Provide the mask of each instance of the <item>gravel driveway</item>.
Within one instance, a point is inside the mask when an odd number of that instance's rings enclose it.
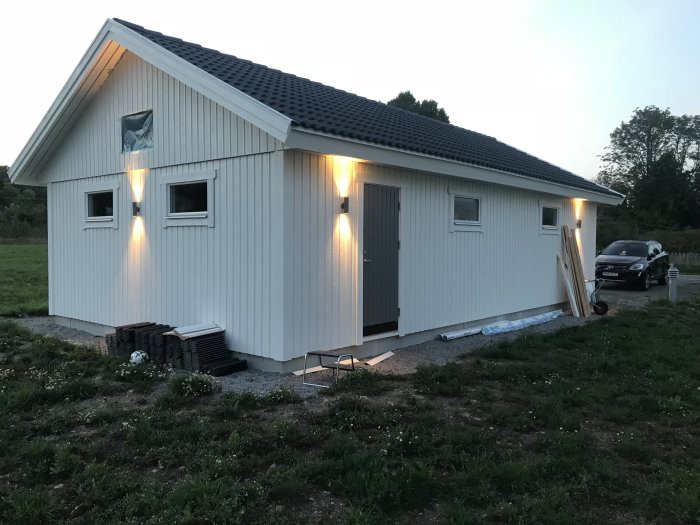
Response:
[[[544,333],[556,331],[563,327],[580,325],[600,318],[595,315],[587,319],[574,318],[568,314],[547,323],[511,333],[492,336],[479,334],[447,342],[435,340],[397,350],[392,357],[372,367],[363,366],[374,371],[402,374],[413,373],[418,366],[432,364],[440,365],[456,359],[463,354],[480,347],[516,338],[528,333]],[[315,394],[319,389],[302,385],[300,376],[252,370],[248,370],[220,378],[224,391],[250,392],[260,394],[281,388],[293,390],[304,396]],[[106,352],[104,339],[78,330],[57,325],[51,317],[26,317],[15,320],[21,325],[36,333],[56,337],[73,343],[96,347]],[[641,307],[649,301],[655,299],[667,298],[667,286],[652,286],[649,291],[643,292],[615,284],[605,284],[599,295],[600,299],[610,303],[612,313],[615,309]],[[678,288],[679,300],[685,300],[700,292],[700,276],[690,275],[681,277]],[[330,378],[330,371],[314,373],[313,382],[328,382]]]

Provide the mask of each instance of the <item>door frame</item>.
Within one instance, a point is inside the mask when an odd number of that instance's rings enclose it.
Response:
[[[361,345],[365,342],[389,337],[405,335],[405,327],[400,315],[398,321],[398,330],[365,337],[363,333],[364,321],[364,270],[363,265],[364,229],[364,187],[365,183],[393,187],[399,189],[399,200],[401,207],[399,214],[399,240],[403,240],[403,216],[405,208],[404,201],[406,187],[405,182],[399,175],[381,166],[363,163],[356,163],[355,168],[354,192],[357,196],[356,237],[357,241],[355,262],[357,266],[356,305],[355,311],[357,320],[356,331],[356,344]],[[403,249],[399,249],[398,258],[398,305],[402,310],[402,257]]]

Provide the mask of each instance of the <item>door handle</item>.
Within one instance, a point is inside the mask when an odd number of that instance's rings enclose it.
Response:
[[[372,260],[367,258],[363,258],[363,263],[371,263],[372,261]]]

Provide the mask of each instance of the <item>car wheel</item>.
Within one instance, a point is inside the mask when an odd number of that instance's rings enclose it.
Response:
[[[639,284],[640,290],[645,291],[649,289],[651,284],[651,280],[650,273],[649,271],[645,271],[643,275]]]

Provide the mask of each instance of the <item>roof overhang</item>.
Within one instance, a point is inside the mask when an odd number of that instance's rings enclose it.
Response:
[[[10,180],[14,183],[34,185],[44,185],[37,176],[54,150],[60,142],[62,135],[76,120],[85,106],[99,90],[124,53],[128,50],[227,109],[235,113],[281,141],[285,141],[291,126],[291,119],[211,75],[112,19],[108,19],[84,55],[54,102],[9,170]]]
[[[565,197],[585,199],[597,203],[618,205],[623,202],[625,196],[621,194],[609,195],[610,189],[601,187],[601,193],[597,192],[533,178],[490,168],[440,158],[343,138],[300,128],[292,128],[285,143],[287,147],[320,153],[346,156],[386,165],[480,181],[533,191],[547,193]]]

